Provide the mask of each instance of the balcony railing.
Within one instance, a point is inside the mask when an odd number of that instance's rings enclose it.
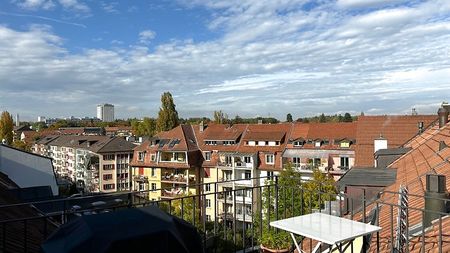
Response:
[[[188,178],[185,174],[171,174],[169,175],[165,175],[161,176],[161,182],[174,183],[182,183],[180,184],[194,183],[195,181],[195,176],[190,174]],[[189,177],[189,181],[188,179]]]
[[[407,210],[405,220],[429,213],[435,214],[438,218],[433,221],[433,231],[427,231],[432,228],[419,227],[415,224],[408,224],[410,234],[405,237],[404,246],[410,249],[431,248],[435,252],[445,252],[450,243],[447,239],[447,235],[443,232],[445,228],[444,222],[448,214],[415,207],[402,206],[386,201],[369,199],[362,190],[362,196],[354,197],[343,194],[333,194],[322,192],[318,189],[310,190],[302,187],[301,178],[298,186],[294,188],[284,188],[277,184],[276,178],[270,184],[231,190],[224,192],[211,192],[194,195],[186,195],[185,192],[160,189],[123,193],[114,193],[36,202],[0,205],[0,213],[8,213],[7,218],[0,218],[0,252],[34,252],[50,234],[50,224],[56,227],[78,216],[88,215],[125,208],[139,207],[151,204],[157,205],[161,208],[189,222],[198,228],[203,237],[205,248],[208,244],[207,252],[237,252],[245,248],[245,252],[256,252],[259,248],[263,227],[271,229],[268,224],[262,222],[263,212],[261,206],[264,193],[268,190],[272,204],[268,210],[264,210],[264,215],[271,217],[276,220],[318,211],[367,222],[379,215],[384,215],[379,219],[397,221],[397,209]],[[395,222],[383,223],[382,231],[372,235],[370,240],[365,241],[370,248],[370,252],[391,252],[397,250],[395,232],[397,227]],[[37,209],[46,211],[33,216],[13,218],[13,208],[26,208],[32,205]],[[204,213],[206,209],[206,199],[219,200],[223,196],[233,196],[225,199],[226,203],[212,201],[211,205],[215,206],[213,214]],[[242,209],[236,202],[247,191],[251,191],[244,200],[251,207]],[[161,191],[164,198],[157,201],[148,200],[148,193]],[[423,201],[424,196],[408,194],[411,203],[417,203],[417,199]],[[38,240],[32,240],[28,235],[37,231],[42,231],[42,237]],[[370,209],[379,210],[383,211],[377,215],[360,215],[367,214]],[[286,207],[293,206],[292,213],[283,212],[282,206]],[[331,201],[325,201],[327,196],[334,200],[337,210],[333,210]],[[312,241],[304,239],[301,246],[312,245]],[[92,204],[99,201],[105,202],[100,207]],[[383,194],[400,195],[395,192],[386,192]],[[212,221],[207,221],[206,214],[211,215]],[[286,189],[292,189],[291,194],[286,194]],[[217,185],[213,185],[210,189],[219,189]],[[198,184],[199,189],[204,189],[203,184]],[[304,200],[299,203],[294,201],[298,199]],[[10,233],[14,226],[15,234]],[[213,242],[209,244],[211,237]]]

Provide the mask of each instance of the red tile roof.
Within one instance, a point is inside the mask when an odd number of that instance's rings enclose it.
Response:
[[[355,166],[374,166],[374,140],[382,135],[388,142],[388,148],[394,148],[399,147],[418,134],[418,123],[423,121],[425,128],[437,119],[437,115],[419,115],[409,116],[405,115],[403,116],[360,116],[357,121],[356,140],[357,140],[355,154],[356,152]]]
[[[407,145],[413,148],[413,149],[392,163],[389,168],[397,169],[397,175],[396,182],[392,185],[386,188],[380,200],[384,203],[398,204],[398,194],[387,193],[389,191],[398,192],[401,185],[406,186],[408,190],[409,198],[408,202],[409,212],[409,217],[408,221],[410,227],[422,223],[422,212],[413,208],[424,208],[424,195],[426,188],[426,174],[441,174],[446,176],[446,186],[447,192],[450,188],[450,147],[439,150],[439,143],[442,141],[450,146],[450,122],[442,128],[440,130],[437,125],[430,128],[420,135],[409,141]],[[390,220],[391,214],[391,210],[389,205],[381,206],[379,224],[383,228],[380,233],[381,251],[388,250],[390,246],[390,227],[397,228],[397,208],[393,208],[392,213],[394,220],[392,225]],[[429,236],[436,232],[436,225],[426,234],[426,252],[436,252],[437,248],[436,239]],[[421,237],[417,238],[412,238],[410,245],[410,252],[420,252],[421,241]],[[450,226],[446,226],[444,230],[443,239],[445,243],[444,249],[450,249]],[[445,218],[445,224],[450,224],[449,218]]]

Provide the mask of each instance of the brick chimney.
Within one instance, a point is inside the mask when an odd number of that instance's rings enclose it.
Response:
[[[446,177],[443,175],[432,174],[428,174],[426,176],[426,180],[425,205],[425,209],[432,212],[425,211],[424,215],[423,224],[424,228],[425,228],[431,225],[433,220],[438,219],[440,215],[439,212],[443,213],[447,213],[447,204],[448,194],[446,191]]]

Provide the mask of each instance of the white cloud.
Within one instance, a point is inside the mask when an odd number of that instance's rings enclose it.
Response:
[[[47,10],[53,8],[55,5],[53,1],[51,0],[16,0],[18,1],[13,1],[15,2],[21,7],[25,9],[45,9]]]
[[[336,2],[337,6],[345,8],[363,8],[378,7],[392,5],[408,1],[406,0],[339,0]]]
[[[154,39],[156,35],[156,33],[154,31],[150,30],[144,30],[139,33],[139,39],[140,43],[146,44],[150,43],[150,41]]]
[[[17,4],[20,7],[26,9],[38,10],[39,9],[49,10],[55,8],[57,2],[61,7],[62,7],[67,10],[71,10],[74,11],[87,13],[91,11],[88,5],[78,0],[13,0],[12,2]]]
[[[77,0],[58,0],[61,5],[66,9],[83,12],[89,12],[90,10],[90,9],[86,4],[81,2]]]
[[[168,90],[176,97],[175,102],[182,116],[202,116],[219,108],[233,115],[249,116],[270,114],[283,119],[288,111],[298,116],[351,111],[358,112],[385,113],[410,111],[412,106],[437,104],[450,94],[450,23],[448,19],[449,4],[445,1],[435,1],[402,6],[398,4],[355,12],[349,11],[333,2],[316,5],[307,10],[303,7],[307,1],[284,0],[270,1],[251,0],[245,1],[197,0],[184,4],[193,8],[200,5],[212,12],[208,27],[223,35],[215,39],[198,43],[193,40],[175,40],[149,48],[147,44],[155,38],[155,32],[146,29],[139,34],[139,44],[108,49],[86,49],[77,53],[70,53],[63,44],[64,40],[47,27],[33,27],[23,32],[0,25],[0,80],[1,108],[9,107],[26,112],[32,103],[36,111],[58,116],[73,111],[80,116],[95,114],[95,105],[107,97],[109,102],[123,105],[125,116],[155,116],[161,93]],[[70,98],[67,103],[62,103],[67,92]]]

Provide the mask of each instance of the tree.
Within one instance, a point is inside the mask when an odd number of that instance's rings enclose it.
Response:
[[[149,118],[145,117],[142,122],[140,122],[137,120],[133,120],[131,123],[133,131],[134,132],[136,136],[145,136],[152,137],[156,132],[156,120],[152,118]]]
[[[173,98],[170,92],[166,92],[162,94],[161,99],[161,106],[160,110],[158,114],[158,118],[156,124],[156,128],[158,132],[166,131],[170,130],[179,125],[179,122],[178,113],[175,108],[176,107],[174,103]]]
[[[5,140],[7,144],[12,144],[13,140],[13,119],[10,113],[6,111],[3,111],[0,117],[0,141]]]
[[[220,124],[224,123],[225,116],[223,112],[220,110],[218,111],[214,111],[214,122],[218,124]]]
[[[319,122],[321,123],[325,123],[326,122],[326,118],[324,114],[325,113],[322,113],[319,118]]]
[[[286,121],[289,122],[293,122],[293,119],[291,114],[289,112],[286,117]]]
[[[352,122],[353,121],[352,117],[349,113],[345,113],[343,120],[343,122]]]

